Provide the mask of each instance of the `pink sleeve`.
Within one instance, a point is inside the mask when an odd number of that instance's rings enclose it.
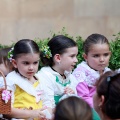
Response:
[[[93,94],[94,90],[91,91],[88,87],[86,83],[87,82],[80,82],[77,86],[76,88],[78,96],[79,96],[83,99],[92,107],[93,107]]]

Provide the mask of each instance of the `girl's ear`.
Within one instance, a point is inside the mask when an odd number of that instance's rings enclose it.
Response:
[[[60,63],[61,59],[60,58],[60,54],[56,54],[54,57],[54,60],[58,63]]]
[[[15,59],[12,59],[12,63],[15,69],[16,67],[17,69],[17,64]]]
[[[84,52],[83,54],[83,57],[86,62],[87,62],[87,56]]]
[[[100,107],[104,104],[105,98],[103,95],[100,97],[100,101],[98,105]]]

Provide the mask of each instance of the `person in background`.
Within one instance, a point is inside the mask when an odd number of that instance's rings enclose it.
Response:
[[[0,69],[4,74],[5,76],[10,72],[13,70],[13,66],[11,62],[9,61],[8,56],[8,52],[10,51],[11,47],[7,47],[9,48],[4,48],[0,49]]]
[[[92,120],[92,111],[89,105],[83,100],[79,98],[74,96],[71,96],[59,102],[56,107],[55,111],[54,118],[53,120]]]
[[[13,118],[28,119],[30,118],[30,120],[32,119],[36,120],[43,119],[51,119],[48,117],[51,117],[52,109],[51,103],[49,99],[46,94],[46,90],[47,88],[41,79],[40,77],[38,81],[38,79],[36,75],[37,70],[38,72],[38,67],[40,58],[39,49],[38,45],[32,40],[28,39],[21,39],[23,40],[19,40],[11,50],[8,55],[9,60],[11,61],[15,69],[15,70],[9,73],[6,77],[7,84],[9,88],[12,92],[12,103],[11,113],[9,117]]]
[[[100,34],[94,33],[96,34],[91,34],[84,42],[83,46],[84,52],[83,56],[85,60],[76,66],[78,67],[73,71],[73,75],[75,76],[79,83],[78,82],[77,88],[76,86],[78,96],[79,96],[83,99],[92,107],[93,107],[93,96],[96,90],[95,82],[99,79],[100,75],[101,75],[107,71],[111,71],[110,70],[107,66],[109,65],[109,61],[111,54],[109,43],[106,37]]]
[[[10,51],[11,47],[7,47],[9,48],[1,48],[0,51],[0,70],[5,76],[10,72],[14,70],[14,68],[11,62],[9,61],[8,56],[8,52]],[[0,88],[3,87],[4,87],[4,83],[3,78],[0,73]]]
[[[110,72],[107,72],[100,77],[101,78],[97,81],[96,88],[97,86],[96,91],[96,92],[93,98],[94,107],[95,109],[99,114],[102,120],[120,120],[120,73],[117,73],[113,71],[108,71]]]

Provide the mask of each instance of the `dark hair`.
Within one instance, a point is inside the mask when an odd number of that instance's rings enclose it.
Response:
[[[101,107],[103,108],[101,108],[104,114],[105,114],[112,119],[116,119],[120,118],[120,73],[116,73],[112,71],[108,71],[110,72],[107,72],[101,76],[97,84],[97,91],[98,97],[101,97],[103,95],[105,98],[103,105]]]
[[[69,97],[59,102],[56,107],[55,113],[54,120],[92,120],[92,111],[90,107],[86,102],[79,98],[74,96],[70,96],[72,97]]]
[[[96,44],[100,44],[98,43],[103,44],[108,44],[109,47],[109,44],[108,39],[104,36],[100,34],[95,33],[97,34],[92,34],[89,36],[87,38],[84,42],[83,44],[83,48],[86,55],[87,55],[90,50],[92,45]]]
[[[1,63],[5,64],[5,66],[9,68],[10,71],[14,69],[13,68],[12,64],[9,60],[7,56],[8,56],[8,52],[10,51],[11,47],[7,47],[9,48],[4,48],[0,49],[0,64],[3,64]]]
[[[47,66],[47,65],[51,66],[55,63],[53,63],[53,59],[54,55],[58,54],[62,54],[65,53],[67,48],[73,47],[77,46],[76,42],[70,38],[67,37],[63,35],[59,35],[54,37],[48,42],[48,45],[51,51],[52,57],[48,59],[49,58],[44,57],[42,51],[41,54],[41,60],[43,64]]]
[[[23,39],[21,40],[20,40],[15,44],[13,52],[13,59],[17,59],[15,58],[20,57],[18,56],[22,54],[33,53],[38,53],[39,55],[39,48],[37,44],[32,40],[28,39]]]

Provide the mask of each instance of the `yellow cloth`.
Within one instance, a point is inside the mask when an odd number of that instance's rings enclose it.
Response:
[[[22,109],[20,108],[25,109],[38,109],[42,108],[42,101],[40,101],[37,103],[36,104],[36,100],[35,96],[30,95],[23,90],[17,85],[16,84],[16,89],[14,93],[14,105],[13,103],[14,108],[18,108]],[[33,86],[34,87],[35,87],[40,83],[38,81],[34,83]]]

